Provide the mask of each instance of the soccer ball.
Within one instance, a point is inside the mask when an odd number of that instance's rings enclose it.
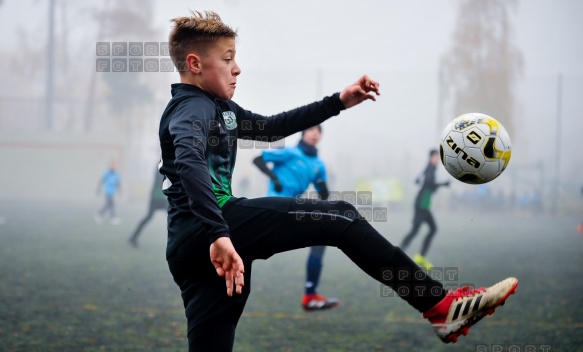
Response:
[[[482,184],[493,180],[501,174],[508,165],[511,155],[511,143],[509,135],[503,126],[495,119],[487,115],[479,113],[467,113],[456,118],[445,127],[440,139],[440,156],[445,169],[454,177],[463,182],[471,184]]]

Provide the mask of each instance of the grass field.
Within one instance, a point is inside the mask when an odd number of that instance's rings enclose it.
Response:
[[[320,313],[304,313],[300,306],[307,249],[278,255],[266,261],[258,261],[253,264],[252,294],[237,330],[235,351],[502,351],[497,345],[516,345],[511,351],[583,351],[583,237],[574,231],[580,217],[534,217],[464,212],[456,214],[436,212],[439,230],[429,256],[435,265],[458,268],[459,276],[456,282],[487,286],[507,276],[516,276],[520,282],[517,293],[491,317],[483,320],[455,345],[442,344],[419,314],[399,298],[385,296],[381,285],[365,275],[335,248],[328,248],[320,292],[341,299],[341,306],[336,310]],[[173,282],[165,261],[165,217],[160,212],[144,230],[138,250],[127,244],[128,236],[145,211],[145,205],[123,204],[119,206],[123,221],[120,226],[95,224],[91,216],[100,204],[24,203],[4,203],[0,207],[0,215],[6,220],[0,227],[0,351],[186,351],[186,323],[178,288]],[[408,229],[412,214],[408,212],[389,213],[389,222],[373,223],[390,241],[398,244]],[[412,245],[412,252],[420,246],[420,236]]]

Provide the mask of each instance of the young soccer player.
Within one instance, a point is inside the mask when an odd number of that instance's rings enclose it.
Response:
[[[420,253],[416,254],[413,259],[419,265],[429,270],[433,266],[426,257],[428,251],[432,240],[436,232],[437,228],[432,214],[430,210],[431,198],[434,192],[440,187],[445,186],[449,186],[449,181],[438,183],[435,180],[435,175],[436,167],[440,161],[438,151],[434,149],[430,151],[428,163],[422,175],[416,181],[417,184],[421,183],[422,185],[416,197],[414,205],[414,215],[412,228],[399,247],[404,251],[417,234],[421,225],[426,222],[429,227],[429,231],[426,236]]]
[[[111,160],[108,168],[104,173],[101,178],[97,188],[97,195],[100,195],[102,189],[105,196],[105,204],[95,216],[96,223],[101,224],[103,221],[103,217],[106,212],[109,211],[110,220],[112,224],[119,225],[121,221],[117,216],[115,205],[115,196],[120,190],[121,185],[120,182],[120,176],[116,168],[116,164],[114,160]]]
[[[166,211],[168,207],[166,197],[162,191],[162,187],[163,177],[160,173],[158,169],[158,165],[156,165],[154,181],[151,192],[149,205],[147,214],[140,222],[135,230],[130,237],[129,242],[132,246],[137,247],[138,245],[138,238],[145,225],[150,221],[153,215],[156,210],[161,210]]]
[[[312,183],[323,201],[328,198],[328,191],[325,165],[318,155],[317,145],[321,138],[322,130],[320,124],[302,131],[301,139],[297,146],[278,149],[272,149],[264,150],[261,156],[256,157],[253,162],[258,168],[270,178],[267,196],[300,197]],[[336,298],[328,298],[317,293],[317,289],[322,269],[323,256],[326,246],[313,246],[310,250],[306,265],[305,293],[302,299],[302,307],[307,311],[327,310],[339,306]],[[273,169],[269,168],[266,163],[273,163]]]
[[[244,109],[232,101],[240,69],[236,62],[236,32],[224,23],[215,12],[194,12],[191,16],[172,19],[174,26],[169,37],[170,56],[180,73],[180,84],[172,84],[172,97],[161,118],[159,132],[162,154],[161,173],[165,176],[164,191],[169,200],[168,221],[167,261],[174,279],[180,288],[188,324],[188,341],[190,351],[232,351],[235,329],[250,292],[250,281],[253,259],[267,259],[277,253],[305,247],[326,245],[338,247],[358,266],[371,277],[394,288],[402,298],[429,320],[438,336],[445,342],[456,341],[459,335],[467,334],[469,327],[500,305],[516,289],[517,279],[509,278],[486,289],[461,288],[453,292],[445,292],[441,283],[432,279],[398,248],[387,241],[348,203],[285,197],[246,199],[233,196],[231,182],[237,149],[237,138],[260,140],[284,137],[316,125],[346,109],[375,98],[379,93],[379,83],[365,75],[340,92],[313,103],[269,117],[263,116]]]

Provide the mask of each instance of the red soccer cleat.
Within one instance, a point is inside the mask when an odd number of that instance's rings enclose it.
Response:
[[[428,311],[422,316],[430,321],[437,336],[445,343],[456,342],[460,335],[467,335],[471,327],[485,316],[493,314],[496,307],[504,304],[506,300],[510,295],[515,293],[518,282],[516,278],[510,277],[488,288],[471,289],[470,287],[466,286],[460,288],[455,291],[450,291],[442,301]]]
[[[325,310],[333,308],[339,305],[338,299],[333,298],[327,298],[323,296],[316,293],[314,294],[306,294],[303,296],[302,303],[303,309],[307,311],[312,311]]]

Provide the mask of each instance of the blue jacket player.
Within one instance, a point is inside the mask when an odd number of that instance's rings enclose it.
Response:
[[[321,138],[321,126],[317,125],[302,131],[302,138],[297,146],[280,149],[265,150],[261,155],[254,159],[254,164],[271,179],[270,180],[267,197],[300,197],[312,183],[323,201],[328,198],[328,192],[325,165],[318,155],[317,145]],[[302,306],[306,311],[323,310],[338,306],[338,301],[333,298],[327,298],[317,293],[317,289],[322,269],[322,265],[325,246],[313,246],[310,251],[306,265],[305,293],[302,299]],[[273,163],[271,170],[266,163]]]

